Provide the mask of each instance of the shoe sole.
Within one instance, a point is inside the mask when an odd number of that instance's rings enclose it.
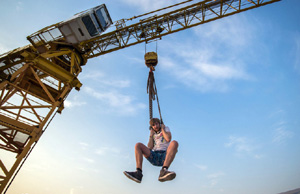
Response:
[[[172,173],[168,174],[164,175],[166,176],[159,177],[159,181],[162,182],[173,180],[176,176],[176,174],[175,173]]]
[[[130,179],[138,183],[141,183],[141,181],[137,179],[134,177],[133,177],[125,172],[123,172],[125,176],[126,176]]]

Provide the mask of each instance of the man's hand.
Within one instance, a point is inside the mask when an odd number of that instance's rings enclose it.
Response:
[[[167,142],[170,142],[172,138],[171,133],[172,132],[166,132],[165,129],[165,125],[163,124],[161,124],[161,129],[163,136]]]
[[[153,149],[154,145],[154,138],[153,137],[155,133],[155,132],[151,127],[150,134],[148,144],[148,148],[151,149]]]
[[[150,137],[154,137],[152,136],[156,133],[155,132],[152,128],[150,131]]]

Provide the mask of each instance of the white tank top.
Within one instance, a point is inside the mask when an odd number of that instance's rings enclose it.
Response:
[[[153,151],[166,151],[168,147],[170,142],[167,142],[163,136],[163,134],[161,130],[160,133],[155,133],[153,136],[154,140],[154,144]],[[169,127],[165,126],[165,130],[166,132],[170,132],[170,131]]]

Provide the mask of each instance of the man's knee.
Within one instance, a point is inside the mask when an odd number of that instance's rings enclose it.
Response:
[[[172,141],[171,141],[170,145],[171,145],[175,148],[177,149],[179,147],[179,143],[175,140],[174,140]]]
[[[143,145],[143,144],[139,142],[140,143],[136,143],[135,148],[135,150],[141,150]]]

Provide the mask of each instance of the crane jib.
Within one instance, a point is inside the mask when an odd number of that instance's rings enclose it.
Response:
[[[246,0],[219,0],[215,1],[211,0],[207,0],[200,2],[160,15],[156,15],[145,19],[135,24],[121,28],[111,32],[103,34],[100,36],[80,43],[79,47],[84,54],[84,57],[88,59],[131,46],[144,42],[159,38],[180,31],[232,15],[279,1],[281,0],[264,0],[260,1]]]

